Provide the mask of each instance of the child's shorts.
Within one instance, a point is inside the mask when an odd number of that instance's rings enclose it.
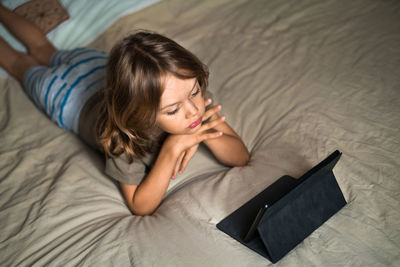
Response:
[[[105,52],[94,49],[84,48],[79,48],[71,50],[59,50],[52,56],[50,66],[35,66],[27,70],[24,76],[24,87],[26,92],[38,107],[44,111],[50,118],[53,121],[63,128],[78,133],[79,118],[80,112],[86,101],[95,93],[105,86],[105,66],[107,62],[107,56]]]

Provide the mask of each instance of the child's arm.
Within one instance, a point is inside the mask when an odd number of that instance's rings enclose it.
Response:
[[[138,185],[129,185],[120,183],[123,194],[131,211],[137,215],[151,215],[159,205],[168,187],[169,182],[172,177],[177,166],[180,166],[181,162],[182,156],[186,151],[204,141],[209,139],[220,138],[222,133],[217,131],[209,131],[219,124],[223,123],[223,118],[219,118],[202,125],[196,133],[188,135],[171,135],[165,140],[156,160],[151,170],[144,180]],[[208,112],[208,117],[212,116],[216,111],[216,108]]]
[[[129,207],[132,212],[137,215],[151,215],[160,203],[168,187],[175,165],[170,163],[177,157],[172,152],[161,149],[156,161],[151,170],[144,180],[138,185],[129,185],[120,183],[122,191]]]
[[[238,134],[225,122],[217,125],[208,131],[216,131],[223,132],[223,134],[220,138],[214,139],[205,140],[203,143],[207,146],[218,160],[222,163],[228,166],[243,166],[248,164],[249,158],[249,153],[246,147]],[[220,117],[216,112],[211,118],[211,120],[216,120],[221,118],[225,121],[225,116]],[[217,107],[219,111],[222,106],[218,105]]]
[[[218,138],[208,139],[203,142],[218,160],[220,162],[228,166],[243,166],[247,164],[249,160],[249,152],[241,139],[229,125],[225,121],[225,116],[220,117],[217,112],[221,110],[221,105],[217,105],[206,112],[203,119],[209,118],[210,122],[215,121],[221,121],[221,122],[207,131],[211,133],[216,132],[224,133]],[[179,169],[179,173],[183,172],[192,156],[194,155],[197,149],[198,145],[196,145],[185,151],[185,152],[178,161],[180,163],[175,167],[174,176],[176,176]],[[207,105],[211,104],[211,100],[207,100],[206,106]]]

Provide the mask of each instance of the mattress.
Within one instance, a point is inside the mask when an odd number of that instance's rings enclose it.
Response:
[[[213,0],[199,1],[166,0],[121,18],[88,46],[109,51],[115,41],[137,29],[148,29],[167,35],[195,53],[210,69],[210,90],[230,125],[242,138],[251,153],[250,163],[244,167],[228,168],[219,164],[203,146],[197,153],[184,173],[176,178],[160,206],[152,216],[133,216],[127,207],[116,183],[104,174],[104,158],[71,133],[60,129],[35,107],[14,79],[0,78],[0,263],[5,266],[270,266],[270,262],[217,229],[217,223],[283,175],[298,177],[338,148],[343,154],[333,171],[348,204],[309,236],[275,265],[280,266],[400,266],[400,133],[400,19],[400,2],[363,0],[308,0],[294,1]]]

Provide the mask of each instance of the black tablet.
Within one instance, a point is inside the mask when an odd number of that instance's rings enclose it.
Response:
[[[332,170],[341,156],[341,152],[337,150],[298,179],[286,175],[282,177],[217,224],[217,228],[224,232],[244,245],[270,260],[272,263],[279,260],[345,205],[346,203]]]

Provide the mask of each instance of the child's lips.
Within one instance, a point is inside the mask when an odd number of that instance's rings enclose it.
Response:
[[[200,117],[199,119],[190,125],[189,128],[193,129],[194,128],[199,125],[202,121],[202,120]]]

